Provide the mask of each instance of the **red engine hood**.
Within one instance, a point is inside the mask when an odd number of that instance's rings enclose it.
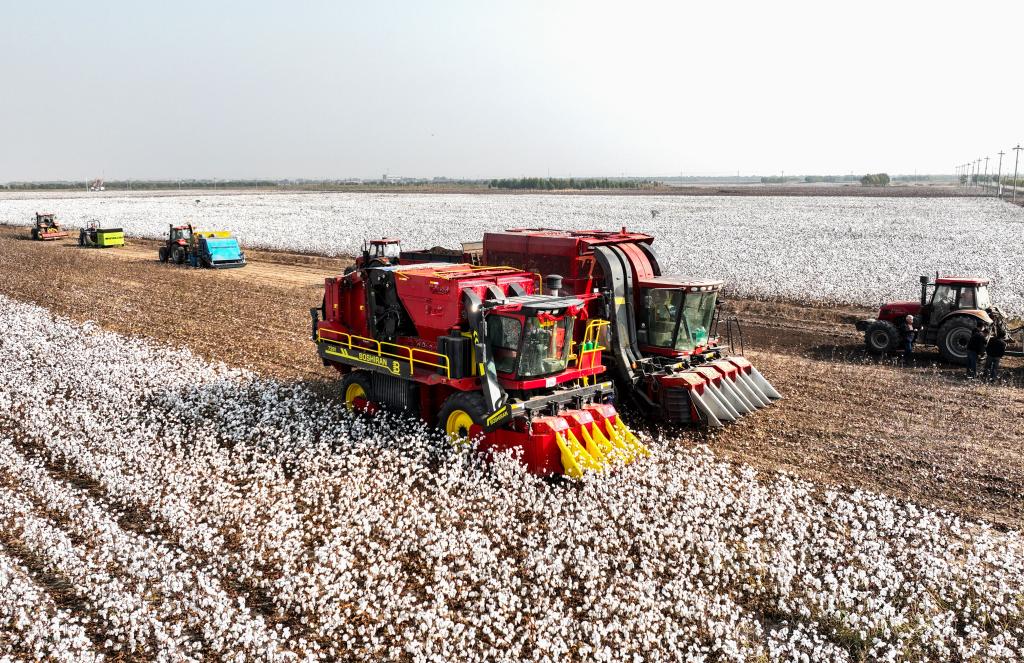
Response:
[[[918,315],[921,309],[921,305],[919,301],[905,301],[903,302],[892,302],[884,305],[880,308],[879,315],[879,319],[884,320],[889,320],[908,315]]]

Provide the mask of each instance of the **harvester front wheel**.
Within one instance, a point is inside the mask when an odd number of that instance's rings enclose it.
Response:
[[[441,408],[438,415],[438,425],[454,443],[466,443],[470,437],[470,430],[473,425],[483,426],[487,413],[486,405],[481,394],[468,392],[458,392],[446,399]]]
[[[372,388],[369,376],[362,371],[353,371],[344,377],[341,387],[346,407],[349,411],[364,410],[372,403]]]
[[[900,336],[898,330],[891,322],[885,321],[876,321],[868,327],[865,333],[865,343],[869,352],[880,354],[894,351],[898,349],[900,340]]]
[[[967,346],[972,334],[978,323],[976,319],[968,316],[960,315],[947,320],[940,325],[938,332],[938,345],[941,356],[950,363],[967,364]]]

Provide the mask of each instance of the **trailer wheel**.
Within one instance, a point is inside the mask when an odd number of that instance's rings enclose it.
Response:
[[[869,352],[880,354],[897,350],[899,345],[900,335],[896,327],[891,322],[885,321],[874,321],[865,332],[865,343]]]
[[[940,353],[944,359],[952,363],[967,364],[967,346],[972,334],[978,323],[977,319],[963,315],[959,315],[943,322],[940,326],[938,332],[938,344]]]
[[[467,443],[470,436],[470,427],[474,425],[483,426],[487,415],[487,409],[482,395],[474,392],[459,392],[450,396],[443,404],[438,414],[437,426],[446,433],[451,440],[456,443]]]
[[[353,371],[346,375],[342,382],[341,388],[346,407],[350,411],[361,411],[366,409],[373,402],[372,395],[372,388],[369,376],[362,371]]]
[[[166,247],[160,247],[158,251],[158,255],[160,263],[166,263],[168,260],[168,252]]]

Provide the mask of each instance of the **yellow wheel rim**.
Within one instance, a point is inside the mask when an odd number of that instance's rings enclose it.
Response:
[[[361,398],[368,401],[366,393],[360,384],[353,382],[346,388],[344,396],[347,408],[350,410],[354,409],[354,399]]]
[[[458,442],[466,442],[469,436],[470,428],[475,423],[472,417],[466,411],[457,409],[450,413],[445,423],[445,430],[451,440]]]

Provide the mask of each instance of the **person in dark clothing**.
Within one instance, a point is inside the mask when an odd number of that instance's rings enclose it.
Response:
[[[969,379],[977,377],[978,358],[983,355],[987,346],[988,339],[985,333],[986,326],[982,322],[974,330],[967,345],[967,376]]]
[[[904,347],[903,362],[905,366],[909,365],[913,349],[913,344],[916,338],[916,331],[914,327],[914,319],[912,315],[906,315],[903,332],[904,342]]]
[[[985,366],[984,375],[987,379],[994,382],[997,378],[1000,361],[1005,354],[1006,348],[1006,343],[1005,334],[992,335],[994,336],[988,342],[986,349],[986,353],[987,357]]]

